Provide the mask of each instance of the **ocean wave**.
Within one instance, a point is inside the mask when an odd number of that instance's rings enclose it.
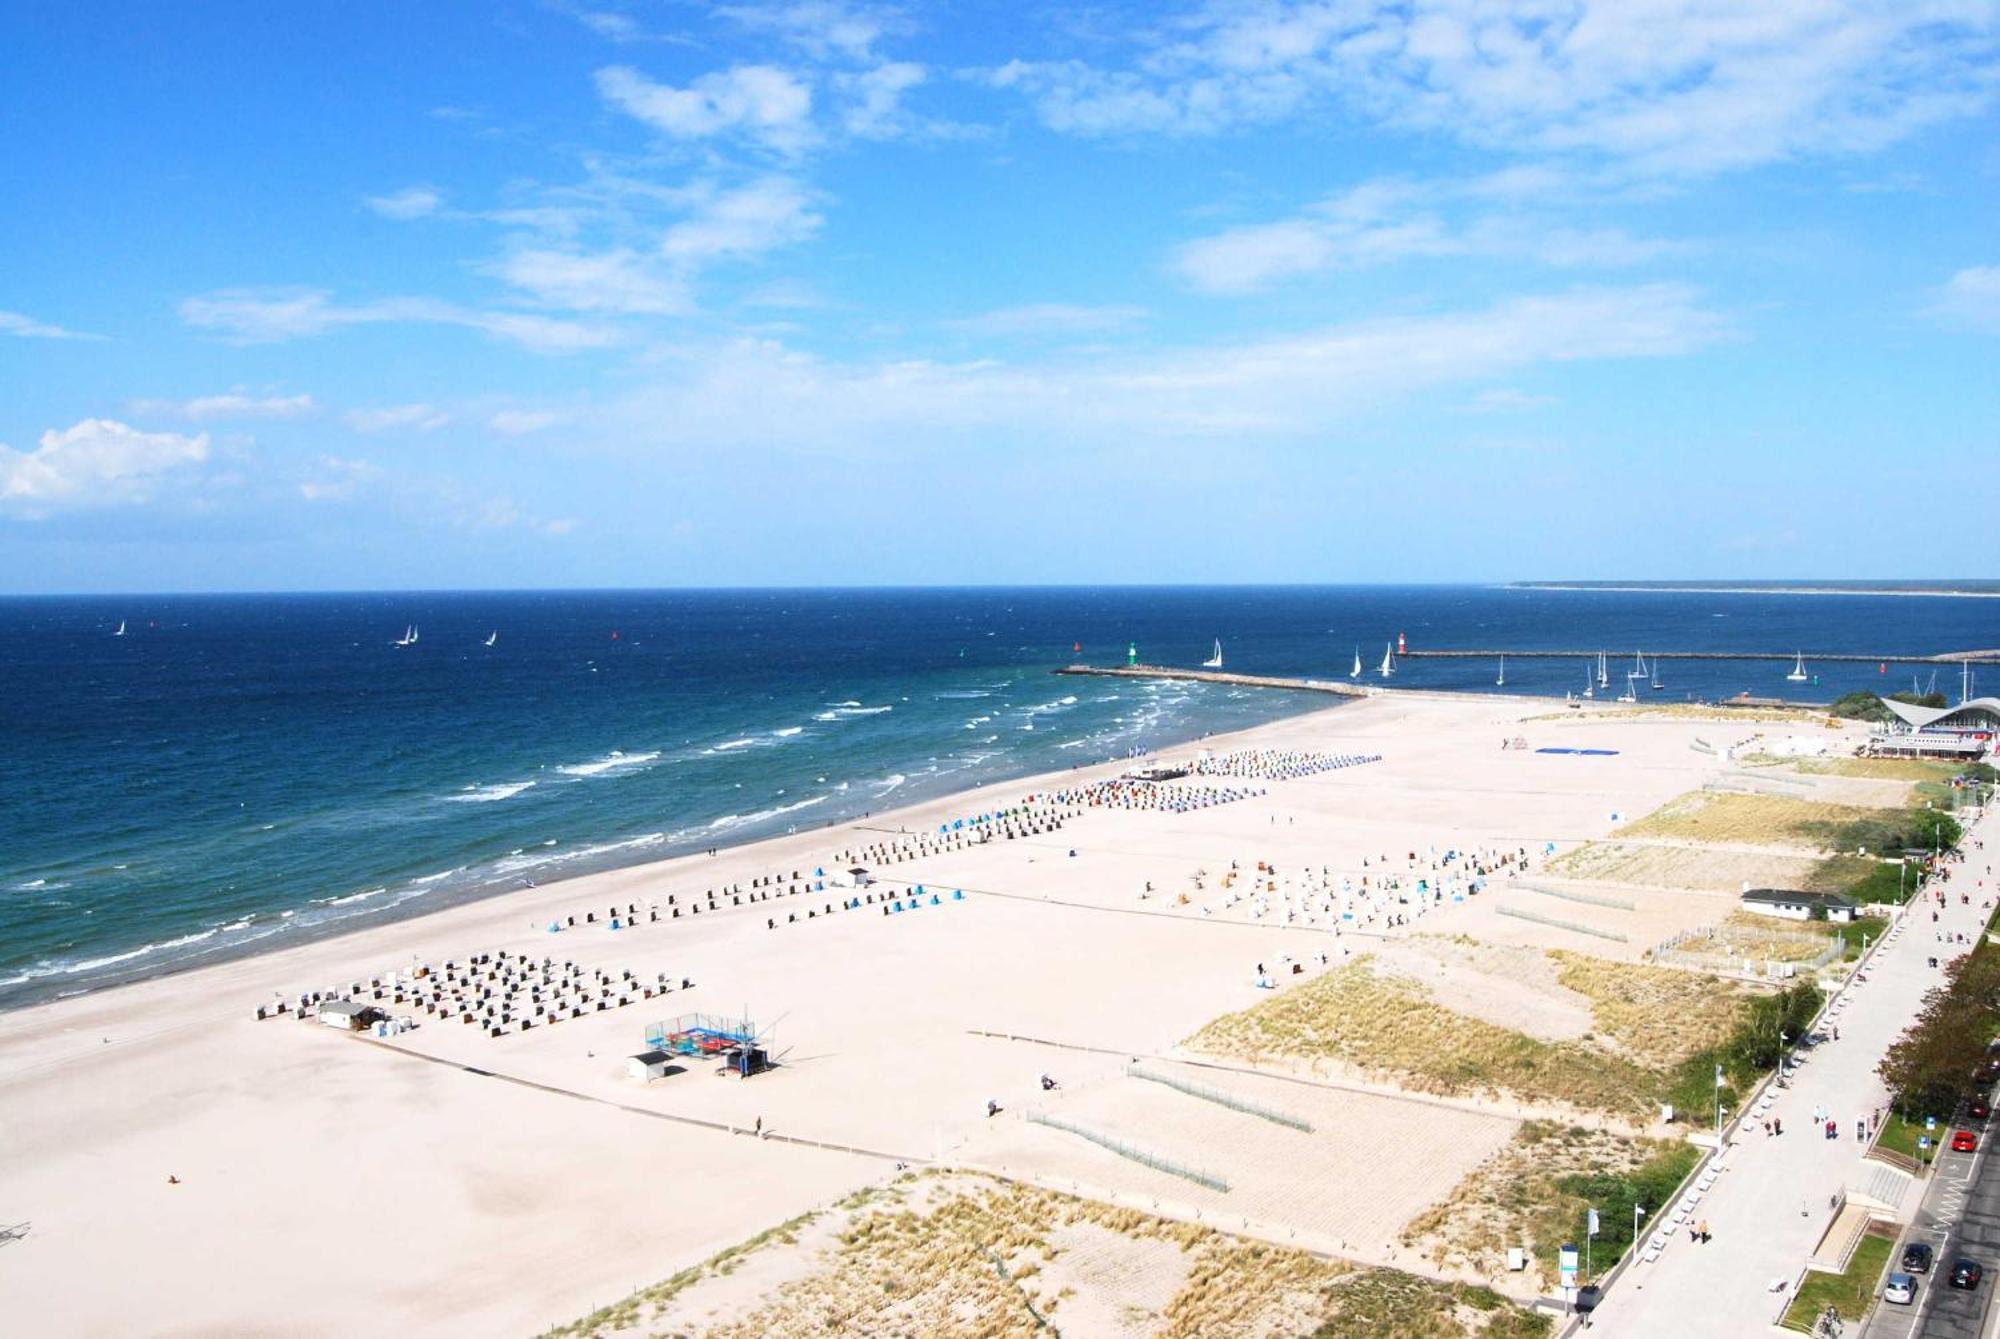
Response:
[[[1084,746],[1089,741],[1083,738],[1079,738],[1062,743],[1057,746],[1058,749],[1070,749]]]
[[[898,773],[892,775],[883,782],[879,783],[878,795],[887,795],[906,783],[908,779],[904,774]]]
[[[980,699],[990,696],[994,690],[988,689],[980,690],[953,691],[939,692],[933,696],[938,700],[959,700]]]
[[[725,815],[708,823],[707,831],[714,832],[769,821],[825,802],[830,797],[821,795],[787,805],[779,806],[742,815]]]
[[[859,701],[851,700],[844,700],[844,701],[829,703],[828,705],[835,708],[854,708],[862,705]]]
[[[502,801],[524,792],[538,784],[532,780],[484,785],[468,785],[459,793],[444,797],[448,802],[467,803],[484,803]]]
[[[736,750],[754,746],[758,741],[752,738],[737,738],[713,746],[705,751],[711,754]]]
[[[559,766],[556,770],[564,774],[580,777],[593,777],[620,770],[644,766],[658,759],[661,755],[656,751],[629,753],[615,750],[604,757],[592,762]]]
[[[794,726],[779,729],[772,732],[774,737],[785,738],[795,736],[803,732],[804,726]]]
[[[841,717],[850,717],[881,714],[893,711],[893,705],[865,706],[857,705],[836,708],[837,715]]]

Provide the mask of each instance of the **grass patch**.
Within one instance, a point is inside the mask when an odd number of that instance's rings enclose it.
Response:
[[[1809,1270],[1781,1321],[1783,1327],[1811,1334],[1819,1317],[1830,1305],[1845,1323],[1859,1321],[1874,1305],[1877,1286],[1886,1269],[1895,1241],[1893,1230],[1871,1225],[1842,1275]]]
[[[1208,1228],[973,1174],[952,1172],[904,1177],[886,1195],[832,1210],[811,1256],[784,1270],[786,1281],[738,1301],[732,1314],[713,1316],[713,1298],[687,1297],[678,1316],[646,1305],[654,1289],[551,1335],[598,1335],[642,1325],[678,1334],[697,1329],[710,1339],[841,1333],[974,1335],[996,1339],[1033,1339],[1100,1276],[1116,1288],[1122,1268],[1156,1267],[1161,1243],[1178,1252],[1175,1289],[1148,1329],[1170,1339],[1222,1334],[1317,1334],[1336,1339],[1389,1335],[1401,1339],[1537,1339],[1550,1333],[1549,1322],[1484,1288],[1435,1282],[1389,1269],[1367,1269],[1222,1234]],[[1090,1243],[1075,1270],[1063,1258],[1086,1229]],[[1125,1265],[1118,1259],[1120,1246],[1142,1244]]]
[[[1803,887],[1815,859],[1809,854],[1787,856],[1762,852],[1683,846],[1665,846],[1614,842],[1588,842],[1558,855],[1543,867],[1551,877],[1662,888],[1736,893],[1746,882],[1755,887]]]
[[[643,1315],[654,1315],[677,1295],[708,1277],[728,1275],[749,1256],[769,1246],[790,1246],[796,1244],[798,1231],[816,1219],[818,1212],[810,1212],[775,1226],[722,1251],[701,1264],[679,1272],[664,1281],[630,1295],[575,1322],[544,1331],[538,1339],[587,1339],[632,1328],[641,1322]]]
[[[1893,1107],[1882,1125],[1877,1142],[1880,1147],[1928,1163],[1937,1154],[1939,1141],[1947,1137],[1951,1128],[1947,1113],[1936,1113],[1937,1123],[1935,1129],[1925,1130],[1923,1116],[1908,1117]],[[1927,1136],[1932,1142],[1928,1149],[1919,1148],[1919,1140]]]
[[[1827,850],[1853,849],[1850,843],[1836,839],[1850,827],[1879,819],[1877,810],[1779,796],[1697,791],[1675,797],[1656,811],[1619,829],[1616,836],[1668,838],[1743,844],[1779,844]]]
[[[1633,1204],[1646,1208],[1641,1233],[1699,1159],[1699,1150],[1681,1141],[1636,1138],[1550,1122],[1529,1121],[1502,1147],[1458,1184],[1448,1197],[1411,1221],[1403,1233],[1403,1244],[1421,1249],[1434,1267],[1500,1275],[1509,1246],[1528,1249],[1533,1275],[1545,1286],[1556,1281],[1558,1248],[1567,1243],[1583,1243],[1589,1207],[1599,1210],[1600,1233],[1593,1246],[1591,1264],[1601,1275],[1630,1243]]]
[[[1821,861],[1813,867],[1806,880],[1806,891],[1837,893],[1862,904],[1898,905],[1915,889],[1918,877],[1915,867],[1875,858],[1850,855],[1836,855]]]
[[[1379,974],[1365,957],[1203,1027],[1186,1043],[1195,1050],[1266,1060],[1328,1060],[1416,1091],[1449,1096],[1510,1095],[1648,1122],[1662,1101],[1669,1101],[1691,1059],[1706,1056],[1707,1092],[1712,1098],[1714,1055],[1724,1052],[1754,1013],[1755,994],[1743,986],[1673,969],[1615,962],[1569,952],[1553,952],[1558,983],[1590,1000],[1595,1031],[1582,1039],[1547,1041],[1454,1011],[1433,999],[1422,983]]]

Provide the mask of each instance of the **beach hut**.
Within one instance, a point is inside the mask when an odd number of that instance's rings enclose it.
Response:
[[[655,1048],[629,1056],[627,1067],[628,1076],[643,1083],[667,1076],[672,1059],[669,1053]]]
[[[359,1001],[339,1000],[322,1003],[317,1010],[317,1019],[323,1024],[347,1031],[363,1030],[380,1011]]]

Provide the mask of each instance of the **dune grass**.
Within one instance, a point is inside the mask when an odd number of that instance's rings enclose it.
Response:
[[[1602,841],[1587,842],[1558,855],[1543,868],[1552,877],[1670,889],[1736,893],[1746,881],[1753,886],[1799,887],[1815,865],[1812,854],[1785,855],[1762,852]]]
[[[669,1313],[651,1289],[550,1336],[601,1336],[643,1330],[734,1339],[854,1333],[1024,1339],[1061,1328],[1064,1302],[1075,1299],[1079,1283],[1052,1282],[1066,1248],[1056,1244],[1082,1225],[1095,1229],[1095,1267],[1104,1268],[1104,1242],[1162,1243],[1179,1254],[1170,1298],[1158,1312],[1128,1317],[1146,1332],[1173,1339],[1223,1334],[1315,1334],[1331,1339],[1535,1339],[1550,1332],[1549,1322],[1484,1288],[1436,1282],[1387,1269],[1363,1269],[1289,1249],[1227,1236],[1210,1229],[971,1173],[945,1172],[905,1176],[886,1194],[832,1209],[834,1231],[779,1284],[743,1299],[718,1319],[700,1307]],[[781,1234],[767,1234],[727,1255],[740,1262],[750,1251],[798,1249]],[[683,1282],[664,1301],[693,1300]],[[713,1262],[697,1271],[703,1280],[717,1277]],[[1158,1257],[1135,1252],[1132,1263]]]
[[[1838,839],[1848,826],[1877,818],[1878,810],[1780,796],[1694,791],[1676,797],[1654,812],[1619,829],[1616,836],[1680,839],[1753,845],[1783,845],[1815,850],[1839,850],[1845,845]]]
[[[1681,1141],[1645,1139],[1543,1121],[1529,1121],[1502,1147],[1465,1178],[1444,1199],[1404,1226],[1402,1242],[1421,1251],[1434,1268],[1497,1278],[1504,1272],[1508,1247],[1524,1247],[1530,1255],[1530,1271],[1542,1285],[1556,1282],[1559,1246],[1583,1240],[1588,1208],[1598,1208],[1601,1229],[1592,1253],[1592,1264],[1600,1274],[1611,1267],[1630,1239],[1632,1207],[1636,1202],[1651,1214],[1666,1202],[1698,1158],[1698,1151]]]

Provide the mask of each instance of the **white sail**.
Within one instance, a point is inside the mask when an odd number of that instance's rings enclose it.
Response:
[[[1786,676],[1787,681],[1794,682],[1806,682],[1810,677],[1805,668],[1801,652],[1797,658],[1793,671]]]
[[[1222,667],[1223,663],[1222,649],[1219,639],[1214,642],[1214,650],[1212,656],[1201,664],[1203,668],[1218,669]]]
[[[1636,702],[1635,675],[1628,673],[1626,687],[1616,700],[1620,702]]]
[[[1390,677],[1394,674],[1393,653],[1393,644],[1385,644],[1385,654],[1378,671],[1382,677]]]
[[[1357,646],[1355,650],[1353,664],[1350,674],[1350,678],[1359,678],[1363,672],[1362,662]]]
[[[1659,657],[1656,653],[1655,659],[1651,664],[1650,688],[1656,691],[1661,690],[1665,687],[1659,677],[1658,667]]]
[[[1595,685],[1593,679],[1590,665],[1586,661],[1585,686],[1583,697],[1588,698],[1593,698]]]
[[[1500,657],[1498,676],[1496,680],[1496,686],[1505,686],[1505,659],[1504,654]]]
[[[1598,659],[1597,676],[1597,686],[1608,686],[1608,671],[1605,653],[1601,652]]]
[[[122,637],[126,635],[126,622],[122,619],[119,625],[113,636],[118,637]]]
[[[497,629],[490,633],[488,638],[485,640],[484,645],[489,648],[495,646],[497,639]]]

